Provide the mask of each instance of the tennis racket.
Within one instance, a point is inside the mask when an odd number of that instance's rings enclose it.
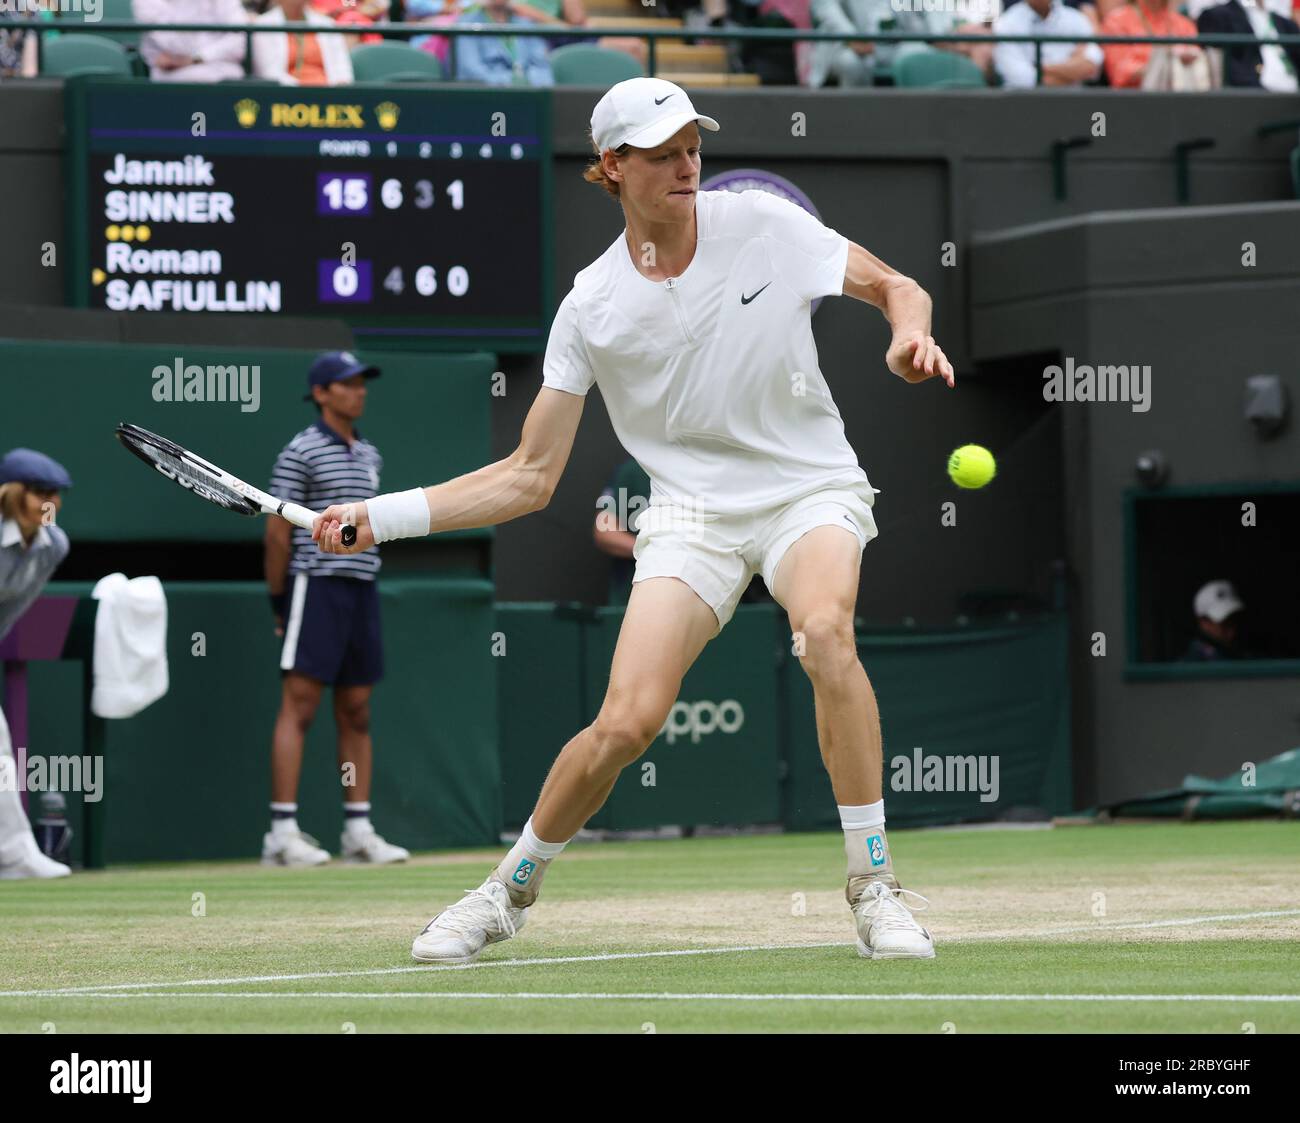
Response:
[[[310,531],[318,514],[300,505],[281,500],[248,484],[174,442],[133,424],[122,422],[116,429],[116,436],[124,447],[167,478],[213,504],[245,516],[256,516],[264,513],[277,515],[294,525]],[[349,547],[356,542],[356,528],[350,524],[342,527],[342,544]]]

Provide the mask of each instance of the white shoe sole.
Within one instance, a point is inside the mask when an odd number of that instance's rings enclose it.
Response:
[[[43,873],[25,870],[21,871],[9,870],[0,870],[0,880],[54,880],[69,876],[71,872],[70,868],[58,872],[48,873]]]
[[[290,863],[282,861],[279,858],[263,856],[260,862],[261,866],[280,868],[315,868],[328,864],[329,859],[311,862],[296,862]]]
[[[409,860],[409,857],[403,857],[395,858],[384,861],[374,861],[360,856],[345,855],[340,858],[344,864],[355,865],[387,865],[400,864]]]
[[[857,952],[860,957],[871,959],[935,959],[935,951],[932,945],[924,952],[900,951],[877,951],[871,948],[859,937],[857,941]]]
[[[514,937],[503,935],[488,939],[483,948],[468,955],[452,957],[423,956],[417,953],[413,945],[412,950],[412,958],[422,963],[452,965],[461,965],[472,963],[478,959],[486,948]]]
[[[412,947],[412,958],[421,963],[439,965],[465,965],[475,962],[482,953],[482,949],[469,955],[454,957],[440,957],[417,954],[416,950]]]

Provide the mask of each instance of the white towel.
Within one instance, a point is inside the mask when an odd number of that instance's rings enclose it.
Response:
[[[135,715],[167,692],[169,683],[166,650],[167,607],[162,585],[158,578],[150,576],[127,579],[123,573],[112,573],[97,582],[92,594],[100,602],[96,618],[94,646],[92,712],[103,718],[123,718]]]

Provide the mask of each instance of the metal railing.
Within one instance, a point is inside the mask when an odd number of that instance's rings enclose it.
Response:
[[[902,44],[1020,43],[1034,45],[1036,78],[1041,85],[1043,44],[1152,45],[1188,44],[1205,47],[1276,46],[1300,45],[1300,35],[1281,35],[1263,40],[1253,34],[1210,34],[1194,36],[1103,36],[1004,34],[937,34],[895,31],[848,35],[838,32],[775,28],[649,28],[635,24],[594,28],[566,24],[540,25],[485,23],[443,25],[383,22],[366,25],[301,25],[312,34],[379,35],[385,39],[435,35],[448,37],[473,36],[502,37],[506,27],[510,37],[579,38],[597,39],[611,36],[644,39],[647,45],[646,71],[652,76],[657,72],[656,43],[664,39],[771,43],[804,41],[845,43]],[[252,34],[288,34],[289,24],[142,23],[126,20],[104,20],[92,23],[57,20],[51,23],[10,18],[0,19],[0,29],[15,28],[36,32],[111,34],[169,31],[242,33],[246,38],[244,64],[251,77]],[[449,80],[456,80],[456,51],[449,51]],[[42,60],[44,35],[38,36],[38,60]]]

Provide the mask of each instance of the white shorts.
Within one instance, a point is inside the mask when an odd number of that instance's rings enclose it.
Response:
[[[878,533],[871,507],[875,493],[864,483],[861,491],[841,488],[825,489],[758,512],[735,515],[707,515],[668,503],[646,507],[638,517],[634,555],[636,565],[633,583],[656,577],[676,577],[683,581],[713,609],[718,621],[718,632],[726,625],[755,573],[759,573],[770,590],[779,565],[789,547],[809,531],[823,525],[839,525],[857,535],[860,551]]]

